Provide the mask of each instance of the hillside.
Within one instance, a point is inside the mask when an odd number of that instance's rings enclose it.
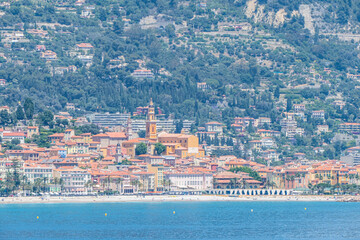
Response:
[[[308,102],[311,109],[328,109],[334,118],[357,121],[359,114],[359,92],[357,79],[359,62],[358,51],[360,8],[356,1],[335,0],[331,1],[271,1],[261,0],[215,1],[140,0],[104,1],[95,0],[63,1],[38,1],[24,0],[0,3],[0,20],[1,36],[0,53],[1,59],[0,78],[6,80],[6,85],[0,88],[1,104],[14,107],[28,97],[35,101],[36,111],[40,112],[48,108],[54,111],[63,110],[67,102],[74,103],[80,113],[92,111],[133,112],[137,106],[144,106],[151,96],[166,115],[172,114],[177,118],[189,118],[201,123],[211,119],[228,122],[236,116],[269,117],[276,121],[286,107],[286,98],[295,103]],[[335,99],[347,102],[344,110],[340,112],[328,105]],[[135,71],[146,69],[152,72]]]

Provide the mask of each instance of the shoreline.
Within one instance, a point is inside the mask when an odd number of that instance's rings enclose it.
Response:
[[[219,201],[226,202],[285,202],[293,201],[298,202],[349,202],[350,198],[352,200],[360,201],[360,197],[348,196],[343,196],[323,195],[319,196],[315,195],[302,195],[296,196],[292,195],[288,196],[238,196],[234,197],[214,195],[181,195],[151,196],[141,197],[133,195],[126,196],[122,195],[120,196],[86,196],[66,197],[62,196],[38,197],[0,197],[0,205],[13,204],[35,204],[58,203],[139,203],[144,202],[148,203],[153,202],[153,203],[170,202],[215,202]]]

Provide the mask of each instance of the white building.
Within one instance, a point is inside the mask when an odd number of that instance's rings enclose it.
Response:
[[[312,111],[312,118],[317,119],[325,119],[325,114],[324,110],[320,110],[318,111]]]
[[[320,135],[321,132],[329,132],[329,126],[327,125],[317,125],[317,131]]]
[[[298,135],[302,136],[304,133],[304,129],[302,128],[287,128],[285,134],[286,132],[286,137],[291,138],[292,138],[296,135]]]
[[[25,137],[26,137],[25,133],[21,132],[4,132],[2,138],[3,138],[3,142],[10,141],[14,139],[18,139],[22,145],[25,141]]]
[[[45,180],[48,184],[50,181],[53,177],[53,169],[54,169],[53,165],[38,164],[32,163],[30,164],[25,164],[24,167],[24,173],[28,180],[32,183],[34,183],[36,179],[40,179]]]
[[[260,117],[260,118],[255,120],[255,126],[258,127],[264,126],[265,124],[269,126],[271,126],[271,119],[266,117]]]
[[[85,195],[88,193],[87,182],[91,180],[91,175],[87,170],[78,168],[76,167],[62,167],[53,171],[53,175],[54,179],[55,177],[63,179],[64,183],[63,188],[63,192],[70,194],[81,195]]]
[[[218,122],[209,122],[205,124],[206,131],[209,132],[221,133],[220,134],[223,132],[223,124]]]
[[[205,171],[198,171],[190,168],[182,171],[166,172],[165,174],[165,178],[166,180],[170,180],[170,190],[174,191],[185,190],[204,190],[211,189],[212,187],[213,174],[211,172]]]
[[[263,156],[266,161],[270,161],[271,162],[280,160],[279,159],[279,154],[275,151],[277,150],[269,149],[271,150],[267,150],[263,151]]]
[[[265,137],[261,139],[261,143],[262,147],[267,149],[269,148],[273,148],[275,145],[274,140],[270,137]]]
[[[295,112],[304,112],[306,109],[305,104],[293,104],[293,108]]]
[[[287,128],[295,128],[297,127],[297,123],[296,120],[285,118],[281,120],[280,123],[282,130],[282,132],[285,132]]]
[[[9,172],[13,172],[15,168],[16,169],[20,172],[18,173],[23,173],[23,169],[24,161],[20,160],[17,161],[4,158],[5,159],[0,159],[0,180],[5,180],[6,178],[6,173]],[[17,165],[17,167],[13,166],[16,165]]]
[[[19,31],[12,31],[6,32],[8,31],[2,31],[1,34],[2,37],[1,42],[6,43],[10,43],[25,42],[29,42],[29,40],[25,38],[24,33]]]
[[[138,69],[140,70],[135,70],[131,75],[136,78],[154,78],[154,75],[151,70],[143,69]]]

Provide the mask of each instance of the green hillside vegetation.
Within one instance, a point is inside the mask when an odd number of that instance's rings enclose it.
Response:
[[[1,7],[4,14],[0,19],[0,28],[22,31],[29,42],[14,42],[8,46],[2,41],[1,46],[4,57],[0,67],[0,78],[6,79],[8,85],[0,90],[2,105],[17,106],[18,102],[31,97],[38,113],[48,108],[56,112],[65,108],[66,103],[71,102],[84,111],[134,112],[137,106],[145,106],[150,98],[168,115],[173,113],[176,118],[187,118],[202,123],[210,119],[228,122],[235,116],[248,116],[253,117],[266,116],[276,120],[281,114],[277,107],[280,93],[295,103],[304,100],[321,99],[315,103],[321,108],[329,105],[324,101],[329,94],[342,93],[348,104],[343,110],[332,109],[330,117],[338,117],[344,120],[356,120],[359,116],[359,89],[354,88],[354,82],[346,78],[346,73],[357,73],[359,65],[357,43],[341,41],[333,36],[320,35],[318,31],[312,35],[304,26],[304,17],[294,16],[277,28],[263,22],[254,22],[244,16],[245,1],[207,1],[206,6],[200,6],[198,1],[158,0],[88,1],[82,6],[75,6],[73,1],[37,1],[23,0],[12,3],[9,8]],[[334,0],[328,3],[338,17],[332,21],[345,24],[341,17],[350,21],[358,21],[359,2]],[[331,84],[320,83],[321,87],[301,90],[288,88],[307,83],[311,67],[322,73],[325,67],[334,71],[329,75],[323,74],[322,78]],[[285,7],[286,11],[298,10],[300,4],[316,1],[274,1],[258,0],[270,10]],[[93,56],[92,63],[89,67],[72,53],[76,44],[89,43],[94,47],[89,53],[79,53]],[[147,16],[160,16],[168,22],[165,27],[145,28],[141,20]],[[35,51],[36,45],[45,45],[46,49],[56,53],[58,59],[49,63],[40,58],[41,52]],[[133,71],[142,67],[150,70],[155,74],[153,79],[138,79],[131,76]],[[126,67],[110,68],[111,61],[121,56],[125,57]],[[26,32],[33,28],[45,30],[49,33],[45,39]],[[236,31],[232,26],[223,29],[223,25],[235,25],[246,22],[251,30]],[[66,67],[76,65],[77,71],[54,74],[54,68]],[[90,18],[81,17],[86,6],[92,6]],[[206,82],[208,90],[197,89],[198,82]],[[57,23],[54,28],[41,23]],[[162,69],[169,73],[164,75]],[[139,61],[144,61],[141,67]]]

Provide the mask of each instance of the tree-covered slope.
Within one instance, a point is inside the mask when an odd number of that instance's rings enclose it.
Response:
[[[214,1],[141,0],[105,1],[38,1],[22,0],[0,7],[3,15],[0,19],[0,26],[2,30],[0,78],[6,79],[7,85],[0,89],[1,103],[14,107],[28,97],[33,99],[39,111],[50,108],[56,111],[63,109],[68,101],[85,111],[133,112],[137,106],[145,105],[150,97],[167,114],[204,121],[211,119],[227,120],[235,116],[243,115],[276,117],[278,102],[277,89],[295,99],[304,97],[301,92],[291,90],[298,85],[320,86],[311,90],[311,98],[318,98],[325,94],[343,94],[346,98],[350,92],[345,90],[351,83],[346,78],[346,73],[357,74],[359,63],[357,43],[353,41],[341,41],[336,36],[323,34],[319,29],[312,35],[304,26],[304,16],[290,13],[299,9],[300,4],[322,4],[322,1],[270,1],[260,0],[256,3],[268,12],[284,9],[287,14],[284,22],[275,26],[266,21],[257,21],[245,15],[248,1]],[[327,2],[326,11],[333,13],[327,21],[335,26],[357,25],[358,5],[356,1],[337,1]],[[43,52],[36,50],[38,45],[43,45],[57,55],[57,61],[47,61],[41,57]],[[131,75],[135,70],[144,68],[151,70],[155,78],[147,79],[135,78]],[[6,32],[23,32],[25,41],[7,43]],[[334,75],[325,75],[320,79],[313,76],[310,69],[323,73],[324,68],[332,69]],[[94,47],[87,51],[77,49],[76,44],[89,43]],[[46,37],[34,34],[33,29],[47,31]],[[84,55],[93,58],[90,65],[81,59]],[[200,89],[197,83],[206,83],[207,89]],[[76,71],[60,70],[75,65]],[[348,21],[339,20],[343,11]],[[122,62],[118,67],[112,67],[116,62]]]

